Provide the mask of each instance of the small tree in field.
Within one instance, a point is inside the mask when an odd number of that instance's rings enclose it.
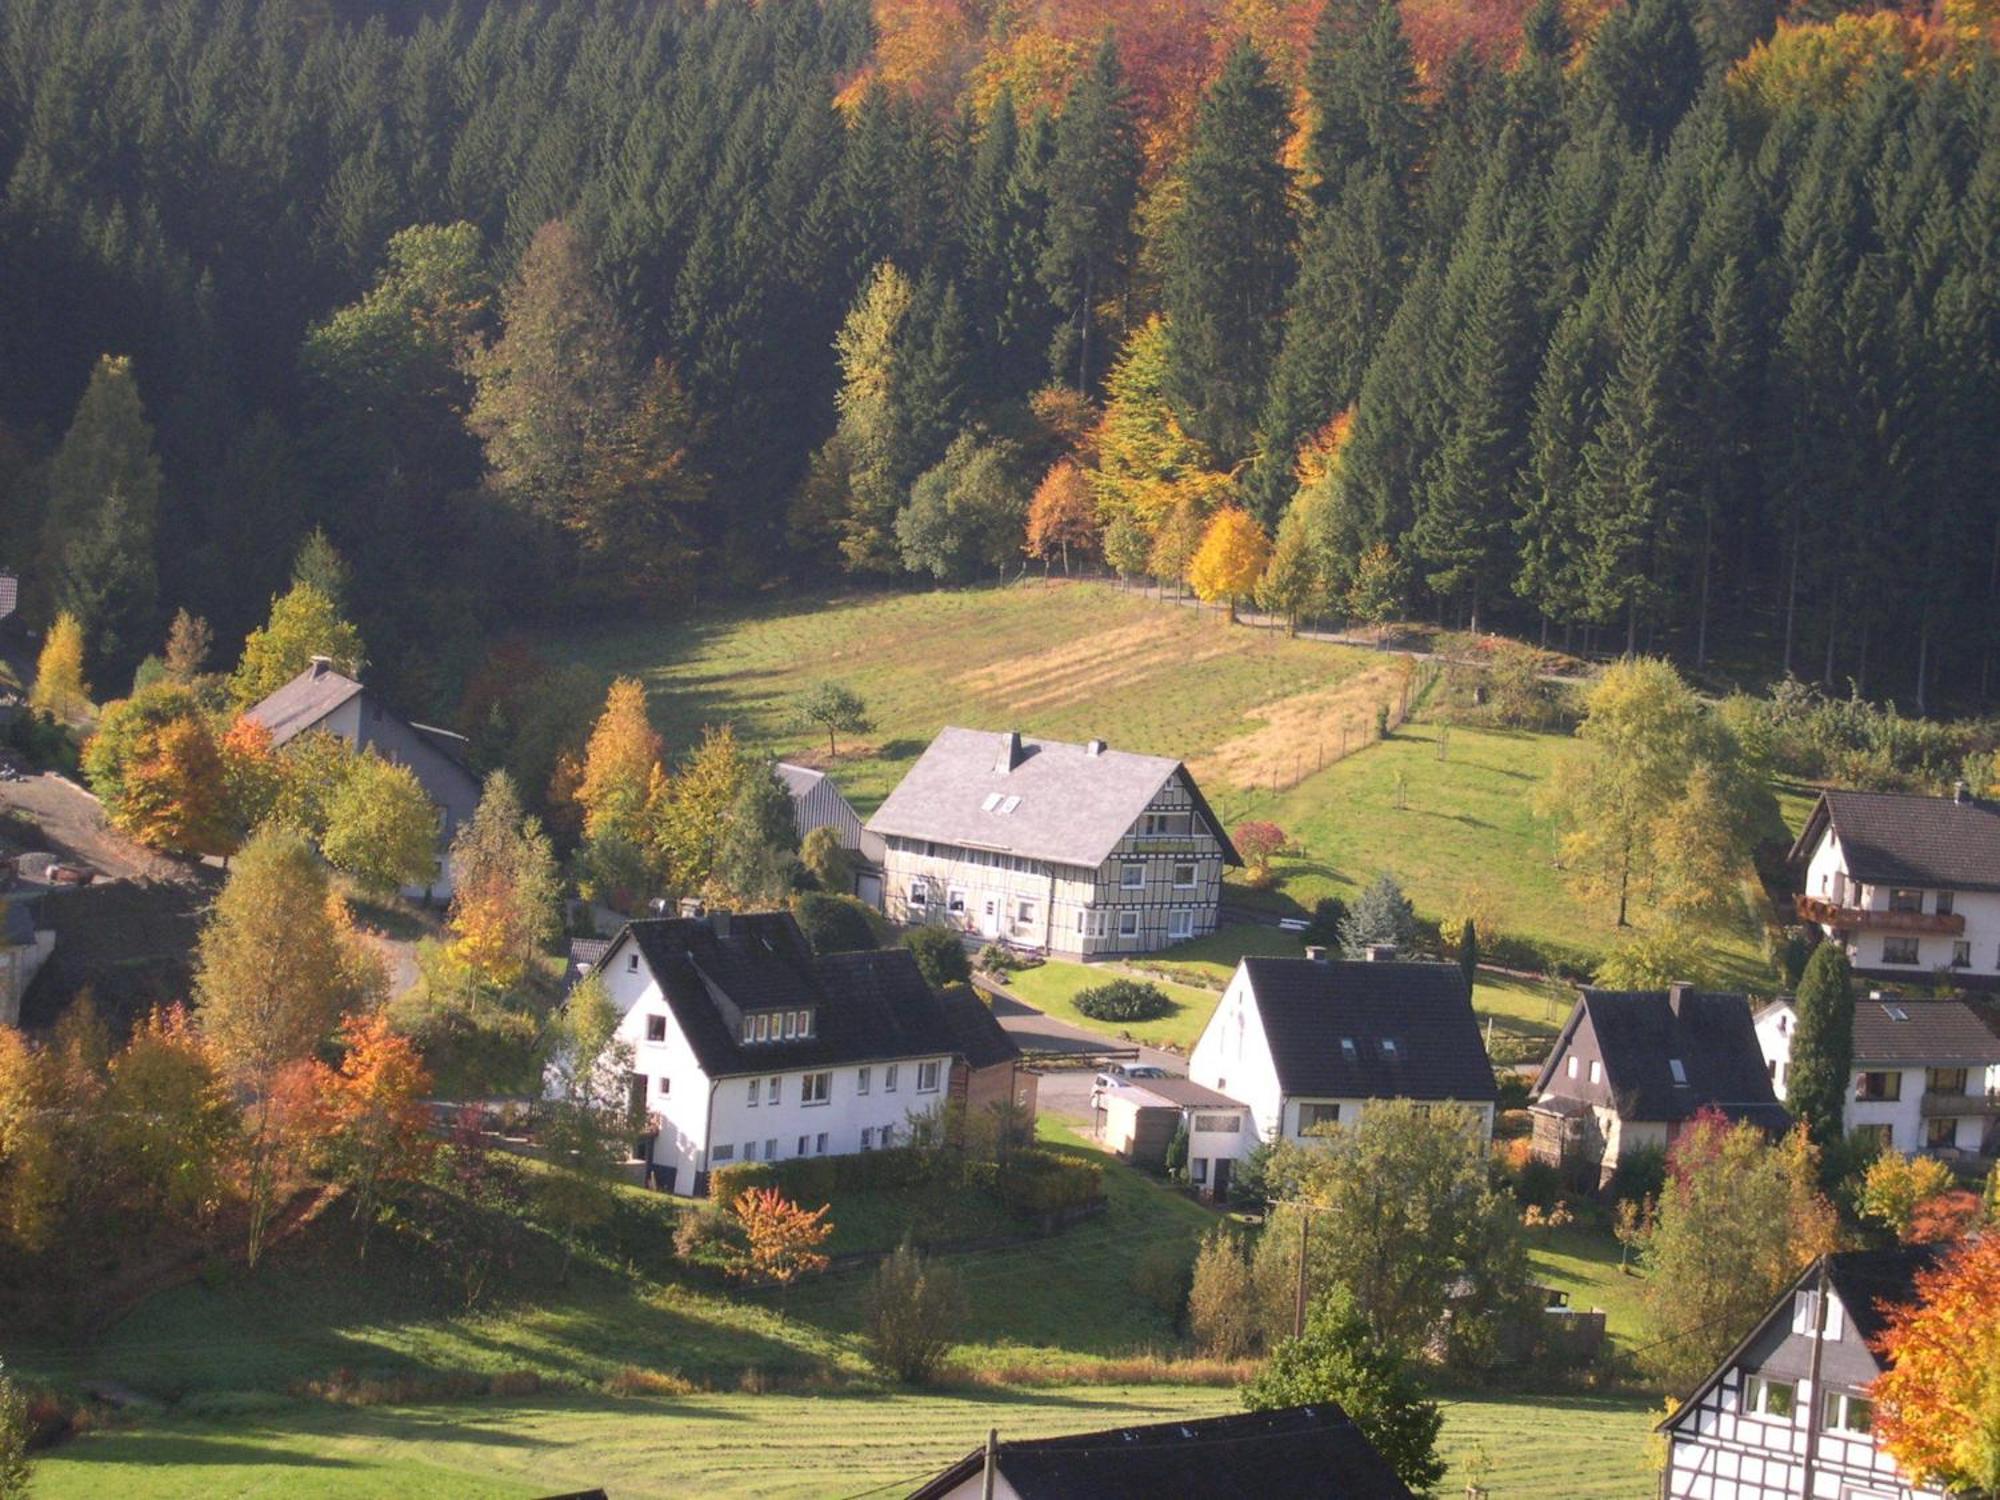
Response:
[[[551,1167],[536,1183],[539,1213],[553,1224],[564,1244],[561,1278],[566,1282],[574,1251],[585,1233],[608,1218],[614,1206],[618,1163],[623,1157],[629,1121],[625,1085],[632,1061],[632,1047],[616,1039],[617,1016],[599,975],[593,972],[576,985],[555,1027],[540,1136]]]
[[[836,1228],[827,1218],[830,1204],[808,1211],[773,1188],[745,1190],[731,1206],[747,1240],[744,1274],[764,1278],[786,1288],[801,1275],[822,1271],[830,1262],[819,1250]]]
[[[346,1051],[338,1068],[323,1074],[320,1103],[324,1132],[319,1143],[338,1181],[346,1183],[353,1195],[353,1218],[362,1225],[359,1255],[365,1259],[369,1232],[383,1187],[397,1182],[418,1180],[425,1172],[435,1145],[430,1132],[431,1114],[424,1101],[432,1081],[411,1041],[393,1032],[383,1012],[345,1017],[340,1031]]]
[[[837,753],[836,733],[862,734],[871,731],[873,724],[863,699],[845,684],[822,680],[809,689],[799,701],[798,711],[802,720],[828,733],[830,757]]]
[[[1267,821],[1251,820],[1240,824],[1232,831],[1231,839],[1247,865],[1251,884],[1262,887],[1270,881],[1272,860],[1285,847],[1286,837],[1279,825]]]
[[[1205,1235],[1194,1265],[1188,1304],[1189,1329],[1197,1345],[1208,1355],[1226,1360],[1246,1357],[1254,1347],[1257,1331],[1257,1308],[1249,1264],[1235,1235],[1220,1224]]]
[[[1238,600],[1254,592],[1270,558],[1270,543],[1261,526],[1243,508],[1231,506],[1219,511],[1207,524],[1199,547],[1189,567],[1189,583],[1204,602],[1227,601],[1230,621],[1236,621]]]
[[[958,1278],[949,1268],[931,1262],[905,1238],[897,1250],[879,1266],[864,1306],[864,1323],[871,1362],[885,1374],[910,1385],[929,1380],[942,1368],[964,1312],[964,1298]]]
[[[1346,601],[1350,614],[1362,622],[1380,628],[1396,615],[1401,606],[1405,580],[1402,567],[1386,543],[1377,543],[1358,558]]]
[[[82,625],[75,615],[66,611],[57,615],[46,636],[38,658],[35,679],[29,695],[30,706],[59,720],[73,720],[88,712],[91,705],[91,690],[84,677],[85,640]]]
[[[1889,1367],[1871,1386],[1875,1430],[1885,1450],[1909,1473],[1927,1483],[1977,1494],[2000,1493],[2000,1310],[2000,1234],[1989,1233],[1965,1243],[1942,1264],[1916,1275],[1917,1301],[1893,1310],[1876,1346]]]
[[[1029,509],[1024,551],[1044,564],[1046,571],[1052,559],[1059,556],[1066,576],[1070,571],[1071,551],[1087,554],[1098,547],[1099,532],[1095,497],[1083,470],[1074,459],[1064,456],[1049,469],[1034,493]]]

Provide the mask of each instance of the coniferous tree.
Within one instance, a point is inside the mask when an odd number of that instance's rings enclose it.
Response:
[[[1787,1107],[1823,1151],[1837,1144],[1844,1134],[1844,1108],[1848,1093],[1853,1046],[1853,1004],[1851,969],[1841,944],[1833,940],[1820,943],[1808,960],[1795,999],[1796,1020],[1792,1038],[1785,1098]]]

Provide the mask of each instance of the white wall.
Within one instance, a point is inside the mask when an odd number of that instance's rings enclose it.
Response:
[[[1843,1129],[1850,1133],[1863,1126],[1888,1125],[1892,1148],[1907,1155],[1927,1149],[1926,1122],[1921,1107],[1929,1070],[1919,1065],[1881,1063],[1858,1056],[1849,1079],[1843,1111]],[[1788,1002],[1769,1006],[1756,1020],[1756,1034],[1768,1068],[1773,1070],[1773,1086],[1782,1103],[1789,1067],[1792,1036],[1796,1026],[1795,1010]],[[1862,1100],[1855,1097],[1862,1073],[1891,1072],[1900,1075],[1900,1096],[1894,1100]],[[1985,1118],[1970,1114],[1958,1118],[1951,1148],[1976,1153],[1981,1149],[1985,1132]],[[1984,1069],[1984,1088],[2000,1091],[2000,1065]],[[1968,1090],[1981,1087],[1981,1069],[1968,1069]]]
[[[799,1156],[851,1154],[862,1150],[861,1131],[870,1130],[871,1148],[880,1146],[882,1129],[892,1130],[892,1144],[908,1144],[910,1115],[925,1115],[942,1106],[949,1078],[950,1057],[942,1055],[928,1058],[904,1058],[810,1070],[778,1070],[756,1077],[758,1105],[749,1104],[751,1079],[733,1075],[716,1081],[709,1166],[729,1164],[716,1160],[716,1153],[729,1147],[734,1162],[795,1159]],[[802,1103],[803,1081],[809,1072],[830,1074],[830,1097],[825,1104]],[[935,1063],[936,1088],[918,1091],[921,1062]],[[779,1103],[770,1103],[770,1078],[779,1079]],[[869,1073],[867,1094],[860,1091],[860,1074]],[[888,1088],[888,1072],[896,1069],[896,1088]],[[819,1149],[819,1136],[827,1136],[824,1152]],[[754,1157],[745,1153],[754,1144]]]
[[[696,1175],[705,1169],[711,1083],[693,1053],[635,944],[626,939],[607,952],[598,970],[610,1001],[621,1017],[615,1036],[630,1045],[633,1056],[632,1071],[647,1078],[647,1109],[662,1120],[652,1157],[657,1165],[674,1168],[673,1190],[682,1193],[692,1192]],[[665,1041],[646,1041],[648,1017],[665,1017]]]
[[[1192,1080],[1242,1102],[1250,1107],[1258,1140],[1276,1140],[1280,1126],[1283,1099],[1265,1031],[1251,995],[1245,969],[1240,963],[1189,1057],[1188,1076]]]
[[[1953,912],[1964,918],[1964,930],[1958,935],[1930,933],[1909,934],[1866,928],[1851,934],[1845,946],[1849,957],[1857,968],[1925,976],[1952,965],[1956,942],[1967,941],[1970,951],[1964,973],[1989,975],[2000,974],[2000,892],[1953,892]],[[1864,885],[1848,877],[1844,852],[1830,828],[1810,855],[1805,872],[1805,892],[1808,896],[1871,911],[1888,911],[1890,904],[1890,887],[1882,885]],[[1893,962],[1885,957],[1885,941],[1912,936],[1917,938],[1917,957],[1914,963]],[[1936,913],[1940,891],[1930,887],[1923,892],[1923,911]]]

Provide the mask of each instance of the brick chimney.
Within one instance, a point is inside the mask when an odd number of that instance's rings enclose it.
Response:
[[[1307,945],[1304,950],[1305,958],[1309,961],[1321,964],[1329,963],[1328,949],[1321,945]]]
[[[1953,799],[1956,804],[1963,806],[1971,805],[1974,799],[1968,781],[1960,779],[1954,784]]]
[[[1019,730],[1009,730],[1003,734],[1000,749],[995,761],[994,770],[1000,774],[1008,774],[1020,764],[1023,757],[1022,739]]]
[[[678,905],[678,914],[680,918],[690,920],[699,920],[705,917],[706,913],[705,903],[699,897],[688,896],[680,898]]]

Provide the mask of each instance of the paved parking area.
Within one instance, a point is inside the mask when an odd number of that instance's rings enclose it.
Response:
[[[1090,1096],[1097,1068],[1084,1062],[1109,1050],[1128,1051],[1132,1046],[1050,1017],[1010,995],[982,986],[990,999],[994,1014],[1024,1053],[1066,1054],[1077,1058],[1079,1067],[1051,1067],[1041,1074],[1038,1090],[1038,1110],[1072,1123],[1089,1123],[1091,1115]],[[1139,1061],[1157,1065],[1176,1075],[1186,1074],[1186,1060],[1178,1054],[1151,1047],[1139,1047]]]

